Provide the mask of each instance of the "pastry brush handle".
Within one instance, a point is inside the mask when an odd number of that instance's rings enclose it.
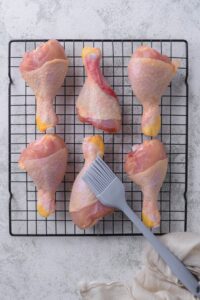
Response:
[[[147,239],[149,241],[156,251],[165,262],[170,268],[174,274],[192,294],[198,297],[200,297],[200,283],[179,259],[160,241],[143,223],[137,215],[132,210],[128,205],[127,203],[122,207],[124,208],[121,208],[124,213],[135,225]]]

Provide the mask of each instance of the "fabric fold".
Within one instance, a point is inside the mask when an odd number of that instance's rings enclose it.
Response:
[[[145,247],[144,258],[144,268],[135,276],[131,287],[119,282],[103,283],[93,282],[81,285],[80,292],[83,300],[193,300],[198,299],[188,292],[173,274],[170,269],[150,245]],[[198,234],[188,232],[184,233],[180,233],[171,233],[161,237],[161,239],[166,246],[180,259],[181,259],[191,272],[200,279],[200,235]]]

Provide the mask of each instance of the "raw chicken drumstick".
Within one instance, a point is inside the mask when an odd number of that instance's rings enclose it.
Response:
[[[149,141],[144,141],[144,143],[140,145],[133,146],[132,151],[127,156],[125,162],[125,170],[130,178],[141,188],[143,195],[143,199],[142,218],[145,225],[151,228],[159,227],[160,222],[160,215],[157,204],[157,200],[159,192],[167,172],[168,161],[164,147],[162,143],[158,140],[154,139]]]
[[[72,193],[71,193],[69,210],[72,218],[73,222],[81,228],[85,228],[90,227],[97,223],[99,219],[100,219],[109,214],[115,210],[113,208],[109,208],[101,204],[95,196],[90,190],[87,185],[83,180],[82,177],[93,161],[96,159],[97,155],[103,156],[104,152],[104,145],[103,140],[101,136],[89,136],[84,139],[82,147],[85,160],[85,163],[82,169],[76,178],[72,188]]]
[[[38,129],[43,133],[47,128],[54,127],[58,123],[58,119],[53,108],[53,100],[58,90],[62,84],[66,75],[68,66],[68,60],[65,54],[64,48],[60,45],[58,41],[54,40],[49,40],[49,41],[40,45],[37,49],[30,52],[26,52],[20,65],[20,71],[24,79],[31,88],[36,96],[37,106],[37,110],[36,121]]]
[[[52,134],[47,134],[41,138],[31,143],[22,152],[19,161],[19,167],[23,170],[27,171],[29,175],[33,180],[37,188],[38,192],[37,209],[40,215],[44,217],[47,217],[55,211],[55,193],[58,186],[61,182],[65,174],[67,162],[67,158],[68,154],[67,148],[64,142],[59,136]]]
[[[155,50],[149,47],[145,46],[141,46],[136,50],[131,59],[128,66],[128,74],[131,85],[134,93],[143,106],[142,127],[142,131],[145,135],[150,136],[155,136],[159,133],[161,125],[161,121],[159,105],[161,97],[174,76],[175,76],[178,66],[178,62],[171,62],[167,56],[161,54]]]
[[[91,124],[95,127],[109,133],[119,132],[121,125],[121,112],[119,104],[117,97],[115,93],[107,83],[104,77],[101,72],[100,67],[100,62],[101,54],[100,49],[96,48],[91,48],[87,47],[82,49],[82,55],[83,63],[85,67],[87,75],[87,78],[77,100],[76,105],[78,116],[81,122]]]

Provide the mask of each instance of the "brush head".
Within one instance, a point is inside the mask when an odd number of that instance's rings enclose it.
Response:
[[[83,179],[96,196],[102,193],[112,182],[116,177],[116,176],[108,166],[101,158],[102,157],[98,156],[97,157],[83,176]]]
[[[122,209],[123,206],[125,202],[125,191],[124,186],[117,176],[115,175],[106,163],[102,160],[100,156],[98,156],[91,165],[82,178],[101,203],[106,206],[115,208]]]

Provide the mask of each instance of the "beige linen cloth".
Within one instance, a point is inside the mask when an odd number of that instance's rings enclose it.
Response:
[[[119,282],[103,283],[92,282],[90,283],[82,283],[80,287],[80,292],[83,300],[191,300],[198,299],[185,289],[171,272],[169,268],[149,244],[144,254],[144,260],[145,266],[136,276],[131,287],[129,287]],[[190,270],[200,279],[200,234],[196,234],[187,232],[185,233],[171,233],[161,237],[162,240],[169,249],[181,259]]]

